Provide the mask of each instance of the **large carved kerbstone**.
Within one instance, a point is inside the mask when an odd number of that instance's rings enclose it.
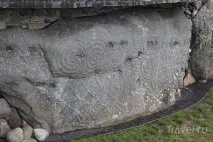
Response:
[[[133,9],[121,10],[107,15],[94,17],[68,20],[60,20],[42,30],[30,30],[13,27],[0,31],[0,89],[9,103],[18,108],[20,114],[30,123],[35,127],[42,127],[56,133],[60,133],[77,129],[90,128],[112,125],[156,112],[165,108],[171,105],[179,98],[180,92],[178,88],[182,87],[182,81],[184,76],[184,72],[187,67],[191,33],[191,21],[185,17],[183,10],[178,8],[174,9],[160,10],[140,9]]]

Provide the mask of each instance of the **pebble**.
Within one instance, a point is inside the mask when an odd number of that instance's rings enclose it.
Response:
[[[26,124],[28,125],[26,125],[22,128],[23,130],[23,139],[26,140],[31,138],[32,137],[33,129],[30,125]]]
[[[14,129],[8,132],[6,138],[8,141],[9,142],[21,142],[23,139],[23,130],[21,128],[18,128]]]
[[[37,140],[42,141],[43,141],[49,136],[49,132],[44,129],[38,128],[33,130],[35,136]]]
[[[184,86],[187,86],[195,83],[196,81],[192,74],[190,73],[188,73],[185,77],[183,81]]]

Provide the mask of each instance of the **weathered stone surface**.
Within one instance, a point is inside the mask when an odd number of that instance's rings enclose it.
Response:
[[[43,129],[37,128],[39,129],[34,129],[33,131],[35,136],[37,140],[41,141],[45,141],[45,139],[49,136],[49,132],[44,129]]]
[[[7,8],[71,8],[86,7],[90,7],[111,6],[130,6],[147,5],[152,4],[169,3],[188,2],[192,2],[197,0],[133,0],[135,1],[131,0],[56,0],[52,1],[48,0],[38,0],[24,1],[10,0],[6,0],[8,1],[1,1],[0,3],[0,7]]]
[[[8,141],[9,142],[21,142],[23,139],[23,130],[21,128],[17,128],[8,132],[6,137]]]
[[[14,129],[20,127],[21,125],[22,120],[21,119],[16,109],[14,108],[12,108],[12,110],[9,116],[8,122],[11,128]]]
[[[196,78],[201,79],[213,79],[213,1],[211,0],[205,4],[200,10],[196,17],[193,20],[193,31],[192,29],[193,34],[191,48],[192,50],[190,64],[192,71]]]
[[[5,137],[7,133],[11,130],[10,127],[5,119],[0,119],[0,137]]]
[[[187,63],[189,51],[191,32],[191,21],[185,17],[183,9],[175,8],[165,10],[159,9],[144,9],[137,8],[133,9],[122,10],[102,16],[82,18],[69,20],[62,19],[56,22],[42,30],[29,30],[13,27],[0,31],[0,90],[5,93],[4,97],[13,105],[18,108],[20,114],[24,117],[27,122],[35,128],[44,128],[49,131],[57,133],[79,129],[87,128],[91,128],[111,125],[133,119],[140,115],[147,115],[163,109],[173,104],[178,98],[180,93],[178,89],[183,86],[184,71],[188,68]]]
[[[11,112],[11,109],[9,105],[5,99],[1,98],[0,99],[0,118],[7,118]]]

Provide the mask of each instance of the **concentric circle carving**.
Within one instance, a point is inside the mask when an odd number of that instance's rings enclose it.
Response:
[[[84,48],[86,52],[85,67],[86,74],[87,73],[89,73],[100,70],[104,70],[105,66],[106,66],[107,58],[109,58],[109,53],[107,46],[107,41],[111,40],[109,38],[108,32],[105,28],[101,27],[95,27],[87,31],[85,31],[83,38],[84,39],[83,44],[84,42]]]
[[[102,65],[104,65],[104,61],[107,55],[107,53],[106,46],[107,46],[105,42],[101,40],[95,40],[92,46],[90,46],[87,53],[86,62],[86,68],[88,72],[94,71],[95,69],[100,68],[101,68]]]
[[[61,74],[69,76],[76,77],[80,76],[81,73],[83,69],[83,64],[85,56],[85,52],[84,51],[82,47],[81,49],[81,46],[77,44],[72,44],[74,45],[68,45],[68,46],[61,49],[59,49],[55,50],[54,54],[54,58],[52,58],[53,62],[53,65],[55,69],[57,74]]]

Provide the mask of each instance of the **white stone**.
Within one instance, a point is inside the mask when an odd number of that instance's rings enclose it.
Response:
[[[33,130],[35,136],[37,140],[42,141],[43,141],[49,136],[49,132],[44,129],[38,128]]]
[[[8,132],[6,137],[8,141],[9,142],[21,142],[23,139],[23,131],[20,127],[18,128],[17,128]]]

